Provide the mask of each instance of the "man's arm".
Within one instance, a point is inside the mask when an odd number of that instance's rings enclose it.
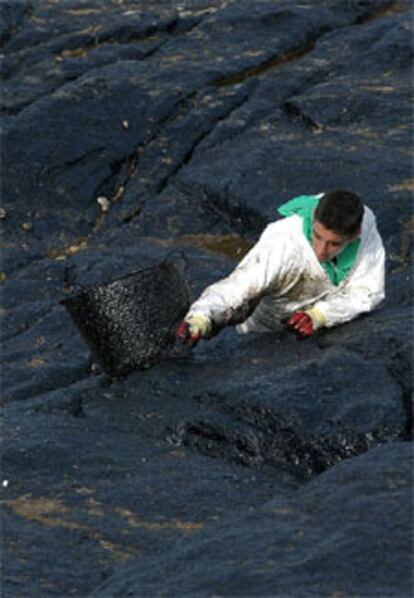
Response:
[[[210,323],[213,332],[229,324],[236,324],[245,320],[254,309],[270,287],[286,267],[285,262],[286,245],[282,228],[279,222],[271,224],[267,227],[258,242],[228,277],[206,288],[198,300],[193,303],[185,319],[189,321],[193,316],[204,316]],[[202,336],[208,336],[211,331],[206,321],[207,328]]]
[[[310,311],[312,317],[318,323],[317,327],[323,326],[332,327],[349,321],[363,313],[370,312],[384,299],[385,293],[384,289],[385,267],[385,252],[381,238],[374,223],[373,223],[367,236],[366,241],[361,249],[361,257],[355,269],[343,285],[322,300],[316,303]]]

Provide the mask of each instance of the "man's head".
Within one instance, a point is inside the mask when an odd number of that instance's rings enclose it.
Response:
[[[355,194],[348,191],[332,191],[323,195],[314,213],[312,246],[319,261],[329,261],[339,254],[345,247],[350,242],[356,239],[360,234],[364,208],[360,198]]]

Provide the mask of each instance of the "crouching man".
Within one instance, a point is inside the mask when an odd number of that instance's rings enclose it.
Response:
[[[319,328],[337,326],[375,308],[384,297],[384,274],[385,252],[372,211],[364,205],[356,194],[346,191],[332,191],[321,195],[296,197],[279,208],[279,213],[285,217],[267,226],[258,242],[228,277],[208,287],[192,305],[177,331],[177,337],[192,346],[199,340],[209,338],[226,325],[237,325],[237,332],[268,332],[280,329],[282,322],[300,338],[310,337]]]

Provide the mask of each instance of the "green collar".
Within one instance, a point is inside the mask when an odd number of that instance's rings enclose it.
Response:
[[[302,218],[303,224],[303,233],[312,246],[313,232],[313,212],[319,202],[320,196],[313,196],[303,195],[295,198],[284,204],[278,208],[279,213],[286,217],[294,215],[298,215]],[[320,262],[334,286],[338,286],[343,279],[344,279],[355,262],[360,244],[360,238],[347,244],[341,252],[335,259],[328,262]]]

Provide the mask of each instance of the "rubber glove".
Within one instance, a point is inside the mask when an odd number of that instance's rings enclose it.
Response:
[[[312,320],[310,316],[305,312],[296,312],[287,322],[286,327],[296,332],[298,337],[301,339],[311,336],[314,332]]]
[[[176,334],[177,339],[183,342],[187,342],[188,346],[192,347],[202,338],[207,338],[210,334],[212,326],[210,319],[202,314],[193,313],[189,315],[183,320],[180,323],[177,329]]]
[[[313,308],[308,310],[300,312],[297,312],[287,321],[286,326],[290,329],[295,331],[299,339],[304,339],[310,336],[312,336],[315,331],[325,325],[325,318],[320,309]]]

